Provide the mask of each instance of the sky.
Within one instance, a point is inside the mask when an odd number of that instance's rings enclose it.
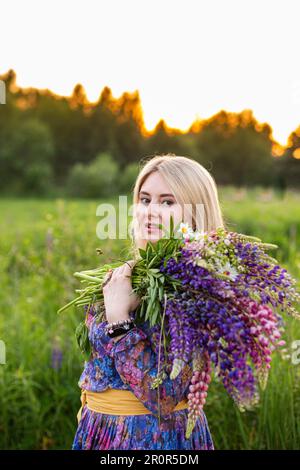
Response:
[[[149,0],[25,0],[0,0],[0,75],[13,68],[17,75],[17,85],[24,87],[48,88],[60,95],[70,96],[75,85],[81,82],[90,101],[97,101],[104,86],[110,87],[115,98],[127,91],[139,90],[146,128],[152,130],[161,118],[170,126],[186,130],[196,118],[208,118],[222,109],[233,112],[252,109],[259,122],[267,122],[272,126],[274,139],[283,145],[287,143],[288,135],[300,125],[300,35],[299,22],[300,0]]]

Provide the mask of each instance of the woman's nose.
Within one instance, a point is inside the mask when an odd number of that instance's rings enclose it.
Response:
[[[152,203],[148,204],[147,211],[147,215],[150,219],[150,215],[153,220],[156,218],[158,218],[161,216],[160,207],[159,203],[151,202]]]

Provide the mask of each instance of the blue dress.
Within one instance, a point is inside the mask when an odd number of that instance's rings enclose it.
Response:
[[[148,321],[130,330],[116,342],[105,334],[104,327],[108,322],[97,322],[95,318],[95,310],[91,306],[86,315],[86,324],[89,329],[89,337],[92,347],[92,352],[89,360],[85,361],[84,368],[78,383],[79,388],[95,392],[100,392],[109,388],[127,390],[131,390],[149,411],[149,414],[139,415],[125,415],[119,416],[100,413],[90,410],[84,404],[71,450],[153,450],[166,449],[215,450],[204,410],[198,418],[189,439],[185,439],[185,433],[188,413],[187,409],[172,411],[177,404],[187,395],[192,375],[192,364],[187,364],[175,379],[166,378],[160,385],[160,427],[158,417],[157,388],[150,389],[157,372],[157,355],[155,346],[158,342],[159,334],[157,327],[149,327]]]

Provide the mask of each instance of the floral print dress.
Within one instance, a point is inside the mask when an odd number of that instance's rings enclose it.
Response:
[[[111,415],[92,411],[84,404],[71,450],[127,450],[192,449],[213,450],[214,446],[204,411],[197,420],[189,439],[185,439],[188,409],[172,411],[177,404],[187,396],[192,374],[191,364],[187,364],[175,379],[165,378],[160,385],[160,427],[158,416],[157,388],[150,389],[157,373],[158,365],[155,343],[158,344],[159,332],[156,327],[149,327],[148,321],[130,330],[122,337],[115,341],[105,334],[104,327],[108,322],[98,322],[95,317],[96,312],[91,306],[86,315],[86,324],[89,329],[89,337],[92,347],[92,353],[89,361],[85,361],[84,368],[78,383],[79,388],[95,392],[100,392],[109,388],[116,389],[131,390],[149,411],[149,414],[139,415]]]

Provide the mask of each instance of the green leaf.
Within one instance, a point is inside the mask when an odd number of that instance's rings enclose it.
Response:
[[[151,318],[151,326],[153,326],[157,321],[158,316],[160,312],[160,306],[158,305],[156,305],[155,309]]]
[[[152,316],[153,308],[154,303],[155,305],[156,299],[156,295],[154,295],[156,291],[155,290],[152,292],[151,293],[149,302],[147,306],[146,316],[146,320]]]
[[[152,296],[155,301],[157,299],[158,291],[159,288],[157,283],[155,283],[155,286],[153,290]]]
[[[88,328],[85,323],[85,321],[82,321],[77,327],[75,331],[75,335],[77,343],[78,346],[82,353],[87,354],[89,355],[91,351],[91,348],[88,336],[88,332],[89,332]]]
[[[139,248],[139,252],[142,258],[145,259],[146,257],[146,250],[145,250],[141,248]]]
[[[174,232],[174,222],[172,214],[170,217],[170,238],[173,238]]]
[[[158,255],[156,254],[149,263],[148,265],[148,269],[153,265],[155,261],[158,257]]]
[[[149,318],[151,313],[152,307],[151,303],[149,301],[149,305],[148,303],[147,308],[145,316],[145,317],[146,322]]]
[[[162,301],[164,296],[164,290],[163,286],[160,286],[159,289],[159,300]]]

